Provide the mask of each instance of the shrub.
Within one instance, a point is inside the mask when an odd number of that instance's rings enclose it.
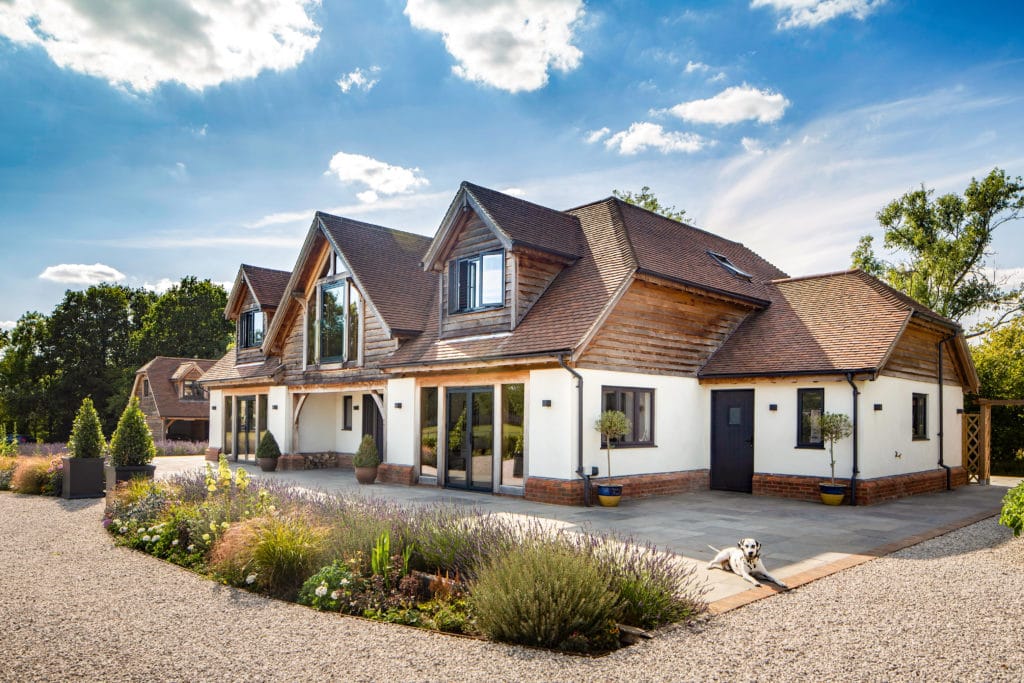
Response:
[[[607,410],[602,413],[600,417],[595,423],[595,429],[600,433],[606,449],[608,468],[606,472],[606,477],[611,477],[611,452],[615,440],[629,433],[631,424],[625,413],[617,410]]]
[[[131,531],[140,536],[139,529],[149,527],[159,522],[162,515],[173,503],[177,496],[177,489],[167,482],[136,478],[123,483],[117,489],[110,502],[106,517],[110,522],[109,528],[112,532],[125,534]],[[125,532],[120,532],[121,527],[125,528]]]
[[[1000,524],[1011,529],[1015,536],[1020,536],[1024,528],[1024,481],[1008,491],[1003,498],[1001,514],[999,520]]]
[[[504,555],[493,558],[482,566],[470,592],[478,626],[484,634],[495,640],[572,651],[598,651],[617,648],[618,632],[615,620],[619,598],[608,588],[608,580],[592,557],[553,542],[536,542],[519,547]]]
[[[93,405],[92,399],[87,397],[83,399],[79,410],[75,417],[71,434],[68,444],[68,452],[71,457],[82,458],[101,458],[106,445],[98,415]]]
[[[41,487],[41,494],[44,495],[58,496],[62,494],[64,472],[63,460],[60,456],[55,458],[49,458],[46,473],[46,478]]]
[[[206,453],[208,446],[208,441],[165,440],[154,441],[157,456],[197,455]]]
[[[16,457],[0,456],[0,490],[11,490],[11,483],[18,461]]]
[[[135,466],[147,464],[151,462],[156,452],[151,432],[145,421],[145,417],[140,408],[138,398],[133,396],[128,405],[123,412],[110,442],[111,464],[118,466]]]
[[[350,603],[353,594],[361,580],[345,563],[336,560],[330,565],[323,567],[303,584],[298,596],[298,603],[323,611],[339,611]]]
[[[50,459],[42,457],[19,457],[12,478],[10,487],[12,491],[24,494],[38,495],[43,493],[43,487],[50,483]]]
[[[253,584],[271,596],[293,601],[302,584],[321,566],[324,555],[326,532],[322,527],[310,525],[308,519],[294,515],[256,518],[230,528],[218,542],[211,554],[211,565],[215,571],[232,584],[238,585],[241,578],[249,585]]]
[[[375,443],[371,435],[367,434],[363,437],[356,453],[353,458],[353,467],[374,467],[380,464],[379,454]]]
[[[267,430],[260,441],[256,453],[256,458],[279,458],[281,454],[277,441],[272,432]]]

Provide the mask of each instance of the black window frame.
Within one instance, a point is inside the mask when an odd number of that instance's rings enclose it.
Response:
[[[823,438],[818,443],[810,440],[805,441],[803,432],[804,398],[807,396],[816,395],[820,396],[820,413],[824,415],[824,388],[820,387],[814,388],[801,388],[797,389],[797,420],[796,427],[797,429],[796,448],[825,449],[825,443]]]
[[[911,422],[912,430],[912,440],[917,441],[929,440],[927,426],[928,398],[928,394],[915,392],[912,395],[912,418]]]
[[[504,250],[491,250],[470,256],[453,259],[449,264],[448,309],[450,314],[469,313],[506,307],[506,295],[505,271],[506,267]],[[484,302],[483,297],[484,259],[490,256],[499,256],[501,280],[500,301],[494,302]],[[475,304],[471,299],[479,295],[479,302]]]
[[[363,298],[351,277],[345,275],[329,275],[327,279],[320,280],[305,306],[306,323],[304,327],[305,341],[305,367],[314,367],[322,365],[340,365],[347,367],[362,365],[363,360]],[[324,323],[325,291],[340,290],[340,305],[342,316],[339,339],[335,340],[339,346],[341,354],[325,355],[325,336],[329,333]]]
[[[353,422],[352,418],[353,410],[353,395],[343,395],[343,423],[342,430],[347,431],[351,431],[353,428]]]
[[[625,413],[631,425],[631,430],[635,430],[639,421],[637,417],[641,403],[636,399],[636,394],[650,394],[650,432],[647,440],[641,441],[637,440],[629,441],[617,439],[611,440],[614,448],[643,448],[656,447],[655,436],[655,392],[653,388],[610,386],[602,386],[601,399],[601,412],[606,411],[606,396],[614,393],[617,397],[615,409]],[[622,409],[622,396],[628,393],[634,394],[632,415]],[[606,441],[602,435],[601,440],[601,447],[606,448]]]
[[[263,312],[257,308],[243,311],[239,317],[238,330],[238,347],[244,349],[248,349],[259,348],[262,344],[266,329],[266,322]],[[257,318],[260,322],[258,331],[256,325]]]
[[[707,253],[716,263],[733,275],[737,277],[748,281],[752,281],[753,275],[736,266],[726,255],[709,250]]]
[[[148,379],[144,378],[142,386],[142,397],[148,397],[151,393],[150,384]]]

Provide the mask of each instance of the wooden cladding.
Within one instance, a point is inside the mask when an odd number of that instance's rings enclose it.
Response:
[[[911,321],[897,342],[886,364],[881,370],[881,374],[907,379],[935,383],[938,377],[938,364],[937,343],[949,334]],[[963,381],[961,366],[953,353],[954,345],[952,341],[943,345],[943,374],[944,384],[961,386]]]
[[[577,365],[581,367],[695,376],[711,355],[740,324],[750,309],[693,293],[640,281],[634,281],[588,345]]]
[[[513,291],[513,259],[505,257],[504,262],[504,307],[461,313],[450,313],[448,304],[450,276],[449,271],[455,259],[493,251],[501,251],[503,246],[498,238],[475,212],[467,211],[462,219],[456,234],[454,245],[446,257],[446,261],[442,277],[441,291],[442,295],[440,338],[447,338],[507,331],[511,329]]]
[[[515,325],[519,324],[533,305],[537,301],[563,269],[563,264],[522,253],[514,254],[515,262],[515,272],[517,282],[515,312]]]

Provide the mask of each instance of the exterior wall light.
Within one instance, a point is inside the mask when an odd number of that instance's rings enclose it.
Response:
[[[394,406],[397,409],[401,409],[403,404],[401,403],[403,402],[396,402],[395,401]]]
[[[768,406],[769,411],[777,411],[778,409],[778,405],[773,403]]]
[[[549,399],[543,399],[541,403],[543,408],[544,407],[551,407],[552,403],[553,402]]]
[[[883,404],[879,403],[875,403],[873,406],[874,411],[882,411],[883,407]]]

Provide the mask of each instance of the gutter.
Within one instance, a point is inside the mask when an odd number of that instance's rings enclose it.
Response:
[[[583,462],[583,378],[581,374],[567,365],[563,355],[558,355],[558,362],[561,367],[568,372],[575,378],[578,397],[577,450],[577,465],[576,474],[580,476],[584,482],[584,506],[591,506],[591,483],[589,474],[584,473]]]
[[[571,353],[570,349],[559,351],[546,351],[511,354],[503,354],[488,356],[480,356],[469,358],[440,359],[427,361],[419,360],[382,364],[381,368],[401,368],[413,366],[426,366],[463,364],[487,361],[514,360],[545,357],[549,358],[554,357],[561,358],[561,354]]]
[[[858,398],[861,393],[853,381],[853,373],[846,373],[846,382],[851,386],[852,390],[853,409],[852,410],[853,415],[852,436],[853,460],[852,471],[850,481],[850,487],[851,493],[850,504],[856,507],[856,489],[857,475],[859,474],[858,459],[858,425],[859,421],[858,408]]]
[[[957,334],[953,334],[937,342],[938,366],[937,380],[938,384],[938,465],[944,469],[946,474],[946,490],[952,490],[951,477],[951,468],[944,463],[944,403],[943,399],[944,391],[943,372],[944,368],[943,349],[944,344],[956,338]]]

